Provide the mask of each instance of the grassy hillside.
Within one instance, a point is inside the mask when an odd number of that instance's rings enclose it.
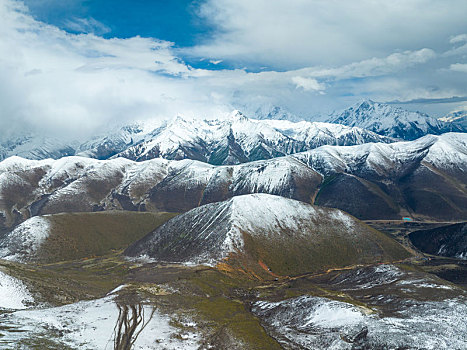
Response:
[[[176,215],[172,213],[158,212],[160,213],[113,211],[107,212],[79,213],[66,213],[47,216],[51,226],[49,236],[41,246],[37,254],[37,261],[43,263],[49,263],[104,255],[110,251],[123,249],[133,242],[139,239]]]
[[[359,233],[360,237],[356,239],[350,235],[343,234],[336,230],[332,223],[322,225],[316,235],[308,236],[303,236],[288,232],[287,239],[274,238],[266,239],[260,236],[244,233],[246,255],[232,255],[231,262],[240,259],[240,265],[248,266],[247,270],[251,269],[256,274],[261,276],[268,271],[270,275],[291,276],[307,273],[323,272],[329,269],[336,269],[359,265],[363,265],[375,263],[392,262],[406,259],[412,255],[405,248],[393,239],[383,233],[369,227],[365,224],[357,221],[359,226],[355,231]],[[307,230],[306,225],[302,229]]]
[[[403,260],[410,257],[411,253],[392,238],[368,226],[354,217],[335,209],[324,208],[277,196],[258,194],[234,197],[230,200],[206,205],[189,211],[176,217],[127,248],[125,254],[133,257],[148,256],[162,262],[190,262],[207,263],[218,262],[225,270],[233,269],[247,274],[255,278],[277,278],[281,276],[293,276],[308,273],[324,272],[329,269],[340,268],[363,264],[379,263]]]

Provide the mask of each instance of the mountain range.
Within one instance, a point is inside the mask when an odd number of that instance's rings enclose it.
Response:
[[[15,155],[30,159],[59,158],[65,156],[76,155],[99,159],[108,159],[114,157],[122,157],[138,161],[159,158],[178,160],[183,159],[197,160],[216,165],[238,164],[251,161],[268,159],[310,150],[325,145],[356,145],[371,142],[391,143],[398,139],[411,140],[430,134],[438,135],[447,132],[463,132],[467,130],[462,115],[448,116],[439,120],[418,112],[412,112],[368,100],[325,118],[321,118],[324,122],[300,121],[300,118],[278,107],[266,111],[258,110],[253,116],[262,120],[248,118],[239,111],[235,111],[225,118],[211,120],[176,118],[170,121],[148,121],[135,123],[112,129],[83,141],[72,141],[36,136],[30,133],[10,138],[0,144],[0,160]]]
[[[173,212],[183,212],[204,204],[226,200],[237,195],[256,193],[268,193],[319,205],[341,209],[361,219],[399,219],[403,216],[442,220],[453,220],[465,218],[467,214],[467,190],[465,186],[465,175],[467,163],[467,134],[449,133],[438,136],[426,136],[418,140],[390,143],[374,143],[352,146],[326,146],[288,156],[228,166],[217,166],[191,160],[174,161],[159,158],[140,162],[135,162],[121,157],[109,160],[99,160],[81,157],[65,157],[58,160],[28,160],[17,157],[12,157],[0,163],[0,195],[1,225],[5,231],[31,216],[67,212],[79,212],[109,210],[159,210]]]

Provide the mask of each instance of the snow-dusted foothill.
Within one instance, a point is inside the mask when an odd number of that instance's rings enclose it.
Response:
[[[411,232],[408,236],[413,245],[423,252],[433,255],[436,255],[467,260],[467,222],[463,222],[439,227],[431,229],[419,230]]]
[[[403,172],[414,164],[419,164],[423,161],[439,168],[459,170],[463,172],[467,171],[467,134],[461,133],[447,133],[439,136],[429,135],[413,141],[397,142],[389,144],[377,143],[371,143],[354,146],[325,146],[292,156],[302,161],[317,171],[324,174],[341,172],[360,173],[371,171],[381,176],[392,173]]]
[[[410,256],[399,244],[348,215],[336,209],[316,207],[306,203],[268,194],[251,194],[234,197],[227,201],[209,204],[191,210],[172,219],[126,249],[125,254],[131,257],[150,258],[158,261],[214,265],[228,258],[236,259],[240,255],[247,259],[260,260],[270,267],[271,271],[278,274],[301,273],[320,270],[325,267],[339,267],[373,261],[390,261]]]
[[[347,303],[323,298],[308,296],[303,296],[278,302],[259,301],[254,304],[252,311],[261,319],[269,334],[276,338],[279,342],[288,348],[339,349],[401,349],[463,349],[467,343],[467,321],[465,317],[467,310],[466,298],[438,301],[432,301],[409,304],[403,309],[396,311],[393,317],[380,317],[376,312]]]
[[[227,166],[216,166],[202,162],[186,159],[178,161],[159,159],[137,162],[122,158],[103,160],[80,157],[66,157],[56,160],[34,161],[12,156],[0,163],[0,197],[5,199],[0,202],[0,226],[12,228],[31,215],[41,215],[62,212],[77,212],[103,210],[162,210],[176,212],[186,211],[199,205],[226,200],[234,196],[252,193],[268,193],[326,206],[339,208],[361,219],[397,218],[420,215],[445,220],[458,220],[465,217],[466,196],[459,184],[464,182],[467,169],[467,133],[448,133],[438,136],[429,135],[417,140],[391,143],[370,143],[353,146],[326,146],[284,157]],[[430,203],[437,203],[436,208]]]
[[[22,223],[0,240],[0,258],[7,260],[21,262],[25,262],[29,260],[29,258],[34,256],[40,247],[40,246],[49,235],[50,231],[50,223],[47,217],[43,216],[44,217],[33,217]]]
[[[268,333],[288,348],[339,349],[397,349],[401,348],[414,349],[463,349],[467,343],[467,319],[463,316],[467,311],[467,294],[465,290],[435,276],[411,269],[403,269],[394,265],[384,264],[363,267],[331,274],[324,280],[316,279],[317,286],[333,291],[339,300],[335,300],[307,295],[275,302],[265,301],[258,301],[254,303],[252,310],[261,320]]]

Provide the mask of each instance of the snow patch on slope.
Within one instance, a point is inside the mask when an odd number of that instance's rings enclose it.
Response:
[[[21,311],[10,314],[0,320],[0,325],[6,325],[13,328],[18,327],[22,332],[9,332],[0,340],[0,344],[16,345],[23,340],[41,338],[45,332],[50,342],[55,342],[59,345],[83,349],[104,349],[113,347],[114,328],[118,320],[119,310],[113,296],[90,301],[83,301],[73,304],[60,307],[44,309]],[[144,322],[148,324],[141,332],[137,338],[133,348],[146,350],[159,349],[175,350],[180,349],[198,349],[199,334],[189,331],[182,331],[170,325],[170,317],[164,315],[157,311],[150,317],[153,310],[150,306],[144,305]]]
[[[374,171],[383,176],[396,170],[402,169],[411,163],[425,161],[440,168],[454,168],[467,171],[467,134],[461,133],[447,133],[440,136],[428,135],[414,141],[397,142],[389,144],[373,143],[351,146],[323,146],[316,149],[290,156],[303,162],[321,174],[345,172],[353,172],[356,168],[360,171],[367,169]]]
[[[0,258],[7,260],[22,262],[27,261],[30,256],[34,256],[42,243],[46,240],[50,232],[50,223],[46,216],[39,216],[28,219],[17,227],[4,238],[0,242]]]
[[[370,349],[380,348],[389,349],[403,348],[444,349],[463,349],[467,341],[467,321],[464,316],[467,311],[467,305],[464,299],[453,299],[437,302],[411,303],[393,317],[380,317],[375,314],[367,314],[361,309],[348,303],[317,297],[303,296],[274,303],[263,301],[256,302],[253,306],[252,312],[260,317],[264,325],[279,342],[293,348],[300,347],[318,349],[353,349],[357,346]],[[353,344],[344,340],[353,338],[360,333],[359,344]]]
[[[23,309],[27,308],[27,304],[33,302],[34,300],[26,287],[21,281],[6,274],[0,271],[0,309]]]
[[[244,234],[270,241],[276,240],[285,241],[311,237],[315,234],[319,236],[320,229],[332,225],[333,234],[341,235],[350,240],[358,239],[358,233],[355,229],[356,225],[353,218],[337,209],[315,207],[309,204],[275,195],[257,193],[252,194],[236,196],[226,201],[208,204],[191,210],[172,219],[142,239],[131,246],[125,251],[126,255],[143,259],[153,258],[160,261],[194,264],[201,264],[214,265],[226,258],[232,253],[244,252],[245,247]],[[328,233],[324,233],[322,239],[326,239]]]

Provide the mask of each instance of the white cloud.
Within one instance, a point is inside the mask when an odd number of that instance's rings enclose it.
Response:
[[[454,71],[467,73],[467,64],[455,63],[450,65],[450,70]]]
[[[436,0],[401,0],[385,1],[363,0],[331,0],[327,1],[317,0],[207,0],[199,13],[218,30],[201,45],[194,47],[189,53],[198,56],[204,56],[246,63],[258,63],[282,69],[287,69],[320,65],[343,65],[373,57],[385,57],[397,51],[415,51],[424,47],[429,47],[437,51],[445,51],[447,39],[461,30],[465,30],[465,15],[467,11],[467,2],[463,0],[452,0],[442,3]]]
[[[455,36],[450,39],[450,43],[454,44],[457,43],[467,42],[467,34],[462,34]]]
[[[102,23],[91,17],[92,18],[74,18],[70,20],[65,21],[64,25],[66,29],[76,32],[85,33],[92,33],[98,35],[108,34],[111,30],[109,27]]]
[[[395,53],[383,58],[377,58],[375,57],[358,62],[353,63],[334,68],[306,68],[299,70],[313,77],[333,77],[337,79],[358,78],[383,75],[398,72],[412,66],[425,63],[436,57],[435,51],[425,48],[417,51],[407,51],[400,53]]]
[[[325,90],[325,86],[324,84],[320,84],[316,79],[303,77],[301,76],[294,76],[293,78],[292,76],[292,81],[295,85],[296,83],[297,88],[302,88],[307,91],[320,91]]]
[[[72,133],[89,132],[98,127],[134,118],[171,117],[177,114],[214,114],[224,109],[224,104],[210,97],[211,91],[196,86],[191,80],[204,73],[189,67],[172,54],[172,43],[168,42],[138,37],[127,39],[105,39],[92,34],[74,35],[34,20],[21,3],[8,0],[0,0],[0,120],[2,132],[13,127],[17,129],[30,128]]]

